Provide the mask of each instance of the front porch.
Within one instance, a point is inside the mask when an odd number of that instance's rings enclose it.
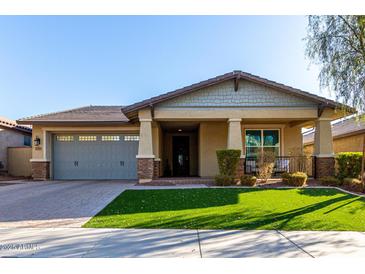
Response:
[[[157,182],[163,181],[168,183],[173,182],[181,178],[190,178],[198,182],[202,180],[210,181],[219,173],[216,155],[216,151],[222,149],[238,149],[242,151],[239,171],[243,174],[257,174],[257,163],[256,159],[259,152],[268,150],[274,152],[276,156],[273,178],[279,178],[281,173],[301,171],[314,178],[334,174],[334,159],[332,151],[332,145],[330,119],[320,118],[310,120],[282,118],[278,119],[250,119],[232,118],[208,120],[191,119],[187,120],[175,119],[177,120],[152,118],[152,113],[150,110],[141,114],[140,138],[138,160],[138,171],[140,183]],[[302,127],[317,126],[317,132],[315,145],[316,149],[315,155],[304,155],[302,141]],[[147,114],[151,118],[144,118]]]

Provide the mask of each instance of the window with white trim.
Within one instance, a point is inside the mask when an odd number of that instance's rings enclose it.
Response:
[[[128,135],[124,136],[124,141],[139,141],[139,136],[137,135]]]
[[[105,135],[107,136],[102,136],[101,140],[104,141],[120,141],[120,136],[110,135]]]
[[[61,136],[56,136],[57,141],[66,142],[70,142],[74,141],[74,137],[70,135],[59,135]]]
[[[261,151],[272,151],[276,156],[280,156],[280,130],[276,129],[246,129],[245,132],[245,137],[246,157],[257,157]]]
[[[97,141],[97,136],[79,136],[79,141]]]

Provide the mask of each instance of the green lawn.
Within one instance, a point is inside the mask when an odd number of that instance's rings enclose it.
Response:
[[[205,229],[270,229],[293,230],[342,230],[365,231],[365,199],[357,196],[350,195],[334,189],[296,189],[216,188],[208,189],[180,189],[158,190],[129,190],[124,192],[88,222],[83,226],[98,228],[187,228],[194,229],[198,228]]]

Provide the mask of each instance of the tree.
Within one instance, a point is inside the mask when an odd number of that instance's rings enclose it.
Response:
[[[310,59],[321,67],[319,77],[321,87],[327,87],[334,91],[336,99],[359,110],[361,112],[365,112],[365,16],[308,16],[308,28],[306,54]]]

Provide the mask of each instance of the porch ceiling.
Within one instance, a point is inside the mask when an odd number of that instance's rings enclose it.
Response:
[[[176,132],[180,130],[183,132],[193,132],[197,130],[199,126],[199,122],[191,122],[187,121],[173,122],[169,121],[171,122],[160,122],[160,125],[163,130],[167,132]]]

